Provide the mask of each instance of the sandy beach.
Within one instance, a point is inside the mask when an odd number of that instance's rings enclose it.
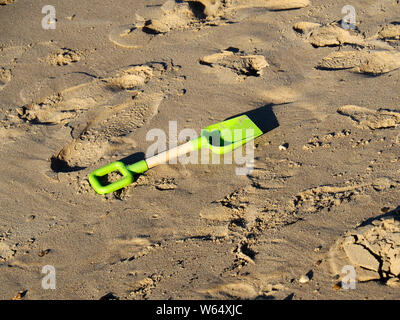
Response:
[[[98,299],[110,297],[124,300],[163,299],[400,299],[400,4],[399,0],[247,0],[168,0],[84,1],[0,0],[0,299]],[[119,159],[130,164],[143,157],[154,142],[148,138],[151,132],[165,132],[166,148],[173,147],[169,140],[186,129],[198,134],[207,126],[256,109],[266,113],[255,120],[261,123],[276,120],[277,124],[246,147],[254,153],[252,168],[247,174],[237,174],[238,164],[186,163],[179,161],[160,165],[139,176],[128,188],[105,195],[96,194],[87,178],[92,171]]]

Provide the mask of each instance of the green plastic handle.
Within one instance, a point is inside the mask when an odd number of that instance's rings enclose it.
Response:
[[[107,165],[92,172],[89,176],[89,181],[92,186],[97,193],[101,195],[111,193],[126,187],[133,183],[134,175],[142,174],[148,170],[147,162],[143,160],[131,165],[127,166],[122,162],[118,161]],[[117,181],[107,185],[102,185],[99,179],[100,178],[114,171],[119,171],[123,176],[123,178]]]

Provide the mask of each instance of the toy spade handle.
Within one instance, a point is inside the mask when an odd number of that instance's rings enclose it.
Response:
[[[98,194],[107,194],[118,190],[128,186],[134,181],[134,175],[141,174],[158,165],[166,163],[171,160],[198,149],[202,148],[204,141],[202,137],[200,137],[184,144],[144,160],[142,160],[131,165],[127,166],[122,162],[118,161],[107,165],[92,172],[89,176],[89,182]],[[107,185],[103,185],[100,180],[104,176],[113,172],[118,171],[122,174],[123,178],[117,181]]]

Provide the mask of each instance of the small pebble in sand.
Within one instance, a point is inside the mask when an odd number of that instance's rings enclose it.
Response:
[[[302,275],[299,280],[299,283],[304,284],[308,283],[310,280],[310,278],[306,275]]]
[[[26,219],[27,222],[33,221],[36,217],[35,215],[29,215]]]
[[[22,300],[26,295],[28,291],[29,290],[22,290],[18,292],[16,296],[11,299],[13,300]]]
[[[39,253],[39,257],[42,257],[48,254],[51,250],[49,249],[45,249],[47,250],[43,250]]]
[[[341,289],[341,285],[338,283],[336,283],[332,288],[333,290],[338,291]]]
[[[279,146],[279,150],[284,151],[288,149],[289,145],[288,143],[285,143]]]
[[[314,250],[314,252],[319,252],[322,248],[321,244],[320,246],[316,247]]]

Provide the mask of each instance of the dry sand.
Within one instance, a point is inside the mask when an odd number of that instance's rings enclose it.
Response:
[[[55,30],[42,28],[44,1],[0,0],[0,299],[98,299],[105,296],[123,299],[384,299],[399,298],[400,250],[400,100],[400,2],[395,0],[358,0],[352,2],[357,12],[357,30],[345,30],[340,27],[341,9],[349,1],[305,0],[264,0],[178,1],[168,0],[92,1],[53,1],[57,18]],[[197,130],[230,117],[263,106],[271,107],[281,125],[255,141],[255,170],[247,176],[236,176],[234,165],[162,165],[141,176],[135,184],[121,192],[105,196],[96,195],[87,181],[89,172],[106,164],[145,151],[149,145],[145,134],[154,127],[168,131],[168,121],[178,121],[178,129],[191,128]],[[342,268],[347,265],[354,266],[357,277],[356,290],[341,289]],[[55,266],[56,290],[43,290],[41,269],[47,265]]]

